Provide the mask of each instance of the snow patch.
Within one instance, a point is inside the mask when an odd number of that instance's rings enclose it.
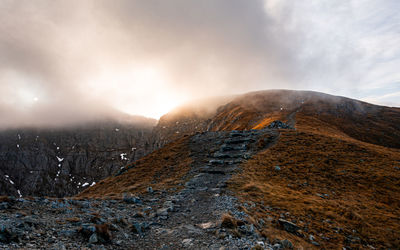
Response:
[[[59,158],[61,157],[56,156],[58,161],[61,162],[65,159],[63,158]]]
[[[115,128],[115,131],[118,132],[120,130],[117,128]]]
[[[20,198],[22,198],[22,194],[21,194],[20,190],[17,190],[18,193]]]
[[[92,186],[96,184],[96,182],[91,182],[93,183],[89,186]]]
[[[121,160],[128,160],[127,156],[126,158],[127,153],[122,153],[120,154]]]
[[[21,137],[19,133],[18,135],[18,139],[21,140]]]
[[[16,145],[18,149],[20,146],[19,144]]]
[[[90,184],[86,182],[87,183],[82,184],[82,187],[84,187]]]
[[[10,179],[8,175],[4,175],[9,182],[13,185],[14,185],[14,182]]]

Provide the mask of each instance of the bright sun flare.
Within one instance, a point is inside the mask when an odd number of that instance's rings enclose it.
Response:
[[[115,108],[126,113],[155,118],[157,119],[171,110],[189,99],[178,90],[171,88],[167,78],[164,73],[151,67],[135,67],[131,69],[122,71],[112,71],[108,70],[101,74],[96,79],[92,79],[89,83],[92,92],[95,96],[102,97],[106,96],[107,101]]]

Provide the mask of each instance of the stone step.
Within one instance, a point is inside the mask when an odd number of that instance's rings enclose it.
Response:
[[[228,173],[224,170],[216,169],[206,169],[202,170],[202,173],[215,174],[217,174],[224,175]]]
[[[224,152],[231,151],[245,151],[247,149],[247,145],[245,144],[236,144],[232,145],[224,144],[220,147],[220,151]]]
[[[248,158],[242,159],[243,158],[240,158],[236,159],[225,161],[225,164],[230,165],[239,164],[245,161],[245,159],[246,159]]]
[[[219,159],[211,159],[210,161],[209,159],[209,164],[216,165],[223,165],[224,163],[224,161]]]
[[[222,175],[234,172],[237,169],[234,167],[219,167],[211,166],[207,166],[200,169],[201,174],[202,173],[215,174],[220,174]]]
[[[244,134],[243,131],[232,131],[229,133],[230,137],[235,137],[246,136],[245,132]]]
[[[250,143],[255,142],[255,139],[247,137],[232,137],[234,138],[230,138],[225,141],[225,144],[239,144]]]
[[[244,154],[240,153],[236,154],[221,152],[216,152],[215,154],[214,152],[214,157],[217,158],[221,159],[236,158],[243,158],[244,156]]]

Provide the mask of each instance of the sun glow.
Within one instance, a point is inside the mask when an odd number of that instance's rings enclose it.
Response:
[[[189,99],[177,89],[172,89],[170,84],[168,84],[168,79],[163,72],[151,67],[134,67],[121,71],[104,71],[94,79],[91,79],[89,83],[91,94],[97,97],[106,98],[106,101],[111,104],[114,108],[126,113],[155,118],[157,119],[179,105]]]

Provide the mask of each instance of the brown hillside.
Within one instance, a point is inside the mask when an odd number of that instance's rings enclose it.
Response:
[[[269,239],[288,239],[297,247],[335,249],[349,248],[356,249],[374,247],[380,249],[400,249],[400,109],[378,106],[342,97],[337,97],[313,92],[291,91],[266,91],[252,93],[237,97],[229,103],[218,108],[213,115],[202,117],[197,116],[191,120],[187,114],[175,113],[173,119],[169,115],[168,130],[174,131],[173,135],[161,132],[166,142],[175,138],[180,138],[133,164],[131,169],[121,176],[108,178],[80,194],[79,197],[121,196],[125,192],[142,193],[150,183],[154,189],[178,188],[185,182],[184,177],[198,157],[188,146],[188,142],[195,137],[182,136],[186,134],[193,134],[197,131],[219,131],[261,129],[266,128],[273,120],[282,120],[297,129],[279,130],[280,134],[276,142],[257,142],[263,148],[268,145],[266,149],[257,153],[240,165],[242,169],[230,179],[228,187],[238,197],[242,204],[251,204],[240,208],[247,213],[259,232]],[[301,229],[295,234],[284,231],[277,219],[284,219],[294,223]],[[166,126],[166,122],[160,121],[159,128]],[[208,136],[212,136],[214,132],[208,132]],[[186,119],[183,124],[182,116]],[[202,125],[196,128],[196,124]]]
[[[296,117],[304,117],[321,122],[332,128],[338,133],[344,133],[358,140],[388,147],[400,148],[400,108],[394,108],[374,105],[357,100],[309,91],[274,90],[254,92],[236,97],[228,103],[219,107],[213,112],[202,113],[182,108],[163,116],[155,129],[164,143],[171,141],[185,134],[193,134],[197,132],[207,131],[260,129],[266,126],[273,120],[281,120],[293,125]],[[309,126],[309,122],[297,121],[296,127]]]
[[[189,151],[187,145],[187,138],[182,138],[162,148],[127,166],[129,170],[125,173],[121,175],[108,177],[97,184],[85,190],[77,196],[81,198],[98,197],[116,197],[120,198],[124,193],[129,194],[142,193],[150,186],[155,190],[165,190],[169,188],[174,187],[183,182],[182,177],[186,174],[190,167],[191,160],[189,156]]]
[[[293,221],[303,228],[303,234],[307,236],[313,235],[320,244],[327,248],[338,248],[344,246],[360,247],[367,244],[384,248],[393,247],[397,249],[400,245],[399,237],[400,227],[400,170],[396,167],[400,166],[400,150],[394,150],[357,141],[353,139],[347,139],[340,136],[331,136],[304,130],[306,131],[283,131],[277,145],[257,155],[243,165],[244,171],[231,179],[231,187],[243,201],[259,204],[267,204],[271,209],[263,210],[257,206],[249,212],[257,219],[263,219],[268,222],[272,218],[274,222],[265,226],[265,234],[283,238],[287,237],[287,233],[278,229],[276,220],[282,216],[287,220]],[[281,170],[276,172],[275,166],[279,166]]]

